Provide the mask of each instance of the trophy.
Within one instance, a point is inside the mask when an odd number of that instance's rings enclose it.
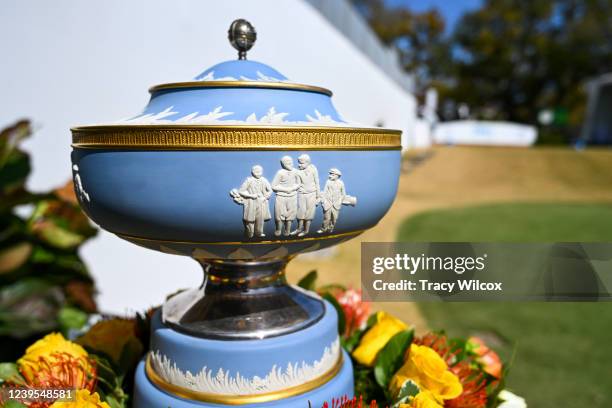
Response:
[[[284,271],[288,261],[297,255],[339,244],[376,225],[395,199],[400,167],[400,131],[355,125],[344,120],[333,107],[329,89],[294,83],[269,66],[246,58],[257,37],[252,24],[239,18],[230,25],[229,39],[239,58],[212,66],[190,81],[157,85],[150,88],[151,100],[140,115],[112,123],[73,128],[72,168],[76,193],[86,214],[103,228],[132,243],[161,252],[190,256],[202,265],[204,276],[201,286],[170,296],[152,319],[151,350],[136,372],[134,405],[138,408],[176,408],[242,405],[249,407],[318,407],[334,398],[353,395],[353,376],[350,358],[340,347],[335,308],[318,295],[287,284]],[[147,271],[133,271],[145,277]]]

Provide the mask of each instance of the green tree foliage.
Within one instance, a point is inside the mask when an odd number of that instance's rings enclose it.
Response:
[[[568,111],[567,122],[571,125],[578,125],[582,118],[585,102],[583,87],[584,81],[590,77],[612,70],[612,3],[608,0],[487,0],[481,9],[466,14],[458,24],[453,37],[453,44],[460,50],[455,60],[457,84],[453,94],[477,109],[479,116],[497,118],[535,124],[540,109],[555,109]]]
[[[402,65],[407,71],[415,73],[416,85],[419,92],[424,90],[432,81],[436,81],[449,76],[450,60],[451,55],[449,39],[445,35],[446,26],[443,18],[437,9],[433,9],[420,13],[416,13],[404,7],[388,7],[383,0],[354,0],[354,4],[366,18],[383,43],[398,49]]]
[[[473,116],[479,118],[508,120],[537,125],[538,113],[543,109],[553,109],[567,131],[575,131],[582,121],[585,107],[584,81],[594,76],[612,71],[612,0],[484,0],[480,8],[466,13],[459,21],[452,33],[444,34],[444,20],[437,11],[432,10],[421,14],[412,12],[406,7],[388,7],[383,0],[353,0],[384,42],[397,46],[407,70],[418,75],[419,91],[431,84],[440,90],[441,99],[469,105]]]

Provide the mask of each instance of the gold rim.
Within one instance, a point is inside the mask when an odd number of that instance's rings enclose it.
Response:
[[[174,150],[397,150],[401,149],[401,131],[376,128],[271,126],[251,126],[163,125],[109,125],[105,126],[88,126],[72,128],[73,148],[106,149]]]
[[[151,93],[161,90],[183,88],[260,88],[275,89],[294,90],[319,93],[332,96],[332,92],[328,89],[321,87],[294,83],[284,82],[249,81],[248,81],[190,81],[186,82],[165,83],[153,86],[148,90]]]
[[[297,386],[278,391],[261,394],[245,395],[223,395],[201,392],[192,390],[169,383],[160,377],[154,370],[150,361],[150,356],[147,356],[145,367],[146,374],[150,381],[154,383],[159,388],[173,395],[190,400],[229,405],[238,405],[260,403],[268,402],[288,398],[308,392],[321,386],[333,379],[340,370],[343,363],[343,353],[340,351],[339,357],[335,365],[327,372],[315,379]]]
[[[239,245],[243,246],[252,245],[264,245],[277,244],[281,245],[293,243],[297,243],[322,240],[327,239],[333,239],[351,236],[356,236],[366,231],[364,229],[362,230],[336,234],[302,238],[287,240],[275,240],[251,242],[239,241],[217,242],[179,241],[181,240],[166,240],[146,238],[129,235],[128,234],[114,233],[114,234],[123,239],[160,243],[202,245]]]

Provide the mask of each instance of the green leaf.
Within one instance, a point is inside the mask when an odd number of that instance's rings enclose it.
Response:
[[[97,230],[91,226],[87,218],[80,208],[74,204],[57,198],[44,200],[37,203],[33,212],[28,221],[28,226],[32,234],[47,244],[62,249],[72,249],[77,247],[86,240],[92,237],[96,234]]]
[[[80,329],[87,323],[88,317],[87,313],[79,309],[73,307],[65,306],[58,312],[58,320],[60,327],[65,334],[71,329]]]
[[[374,369],[375,378],[379,385],[385,389],[387,388],[392,377],[402,365],[403,363],[404,354],[412,342],[414,335],[414,330],[405,330],[394,335],[379,353],[377,357]]]
[[[104,396],[104,400],[113,408],[125,408],[126,406],[128,397],[123,390],[122,385],[124,377],[117,373],[109,358],[104,357],[99,354],[90,354],[90,357],[96,361],[96,365],[98,372],[98,378],[97,391]]]
[[[15,338],[22,338],[55,330],[57,329],[57,314],[64,300],[64,296],[60,287],[42,279],[34,278],[26,278],[9,285],[0,286],[0,335],[6,335]]]
[[[318,287],[317,291],[321,293],[328,292],[340,291],[342,292],[347,290],[348,289],[344,286],[339,284],[327,284],[329,285],[325,285]]]
[[[17,364],[8,362],[4,363],[0,363],[0,384],[5,382],[9,382],[18,385],[25,385],[25,380],[19,372]]]
[[[9,285],[3,286],[0,290],[0,310],[5,309],[29,297],[43,294],[50,289],[54,285],[51,283],[39,278],[27,278]]]
[[[11,126],[0,131],[0,197],[3,197],[2,203],[14,201],[16,197],[22,196],[25,191],[24,184],[31,170],[29,155],[18,149],[20,142],[31,134],[31,129],[28,121],[22,120]],[[3,204],[1,207],[7,208]]]
[[[360,330],[356,330],[347,338],[345,338],[341,337],[341,344],[344,349],[349,353],[351,353],[358,344],[364,332],[364,331]]]
[[[315,284],[318,277],[317,270],[313,270],[308,273],[301,279],[300,280],[297,285],[302,288],[306,290],[314,291],[315,289]]]
[[[107,402],[111,408],[125,408],[127,407],[126,402],[127,400],[124,395],[118,398],[115,395],[111,394],[105,396],[105,402]]]
[[[364,330],[367,330],[374,326],[377,322],[377,313],[374,313],[369,316],[367,321],[366,324],[366,329]]]
[[[5,248],[0,248],[0,274],[8,273],[14,271],[23,265],[28,259],[32,251],[32,245],[27,242],[20,242]]]
[[[27,406],[15,400],[9,400],[1,407],[4,408],[27,408]]]
[[[22,141],[32,134],[29,120],[20,120],[13,125],[5,128],[0,131],[0,170],[3,167],[10,154],[14,152]]]
[[[341,306],[335,298],[329,293],[325,293],[321,296],[333,305],[337,312],[338,316],[338,331],[340,336],[344,335],[346,327],[346,318],[343,310]]]
[[[6,158],[0,172],[0,185],[2,193],[7,194],[21,190],[31,170],[30,160],[28,155],[20,151],[13,151]]]
[[[399,406],[401,404],[409,402],[410,398],[416,396],[420,391],[420,389],[416,383],[411,380],[406,380],[402,385],[397,397],[396,398],[395,405]]]
[[[373,371],[372,368],[356,365],[354,367],[354,375],[355,395],[362,396],[365,401],[376,400],[380,405],[378,406],[388,406],[389,404],[386,398],[385,391],[377,383],[373,375]]]
[[[141,342],[135,337],[131,337],[126,343],[123,347],[120,355],[118,364],[121,372],[123,375],[131,374],[139,362],[142,357],[144,352],[144,348]]]

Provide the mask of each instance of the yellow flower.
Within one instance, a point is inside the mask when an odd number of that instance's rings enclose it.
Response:
[[[379,352],[395,334],[407,329],[407,325],[393,316],[381,311],[377,313],[377,323],[367,331],[362,338],[358,347],[354,350],[352,354],[356,361],[362,364],[370,367],[374,365],[376,357]]]
[[[443,408],[443,406],[435,397],[430,391],[424,391],[419,393],[413,398],[409,404],[400,404],[400,408]]]
[[[61,359],[61,355],[68,355],[76,359],[83,360],[87,368],[89,363],[87,361],[88,354],[83,347],[67,340],[59,333],[51,333],[36,342],[27,348],[25,355],[20,358],[17,362],[21,373],[28,381],[32,381],[41,367],[41,363],[53,364]]]
[[[87,390],[80,389],[76,391],[75,395],[75,399],[72,401],[57,401],[52,404],[49,408],[110,408],[109,404],[100,400],[100,396],[97,392],[91,393]]]
[[[402,386],[407,380],[411,380],[416,383],[419,388],[424,391],[429,391],[439,401],[458,397],[463,391],[462,386],[457,376],[448,370],[446,362],[430,347],[412,344],[410,348],[407,360],[404,364],[396,373],[391,380],[390,389],[394,396],[398,394]]]

